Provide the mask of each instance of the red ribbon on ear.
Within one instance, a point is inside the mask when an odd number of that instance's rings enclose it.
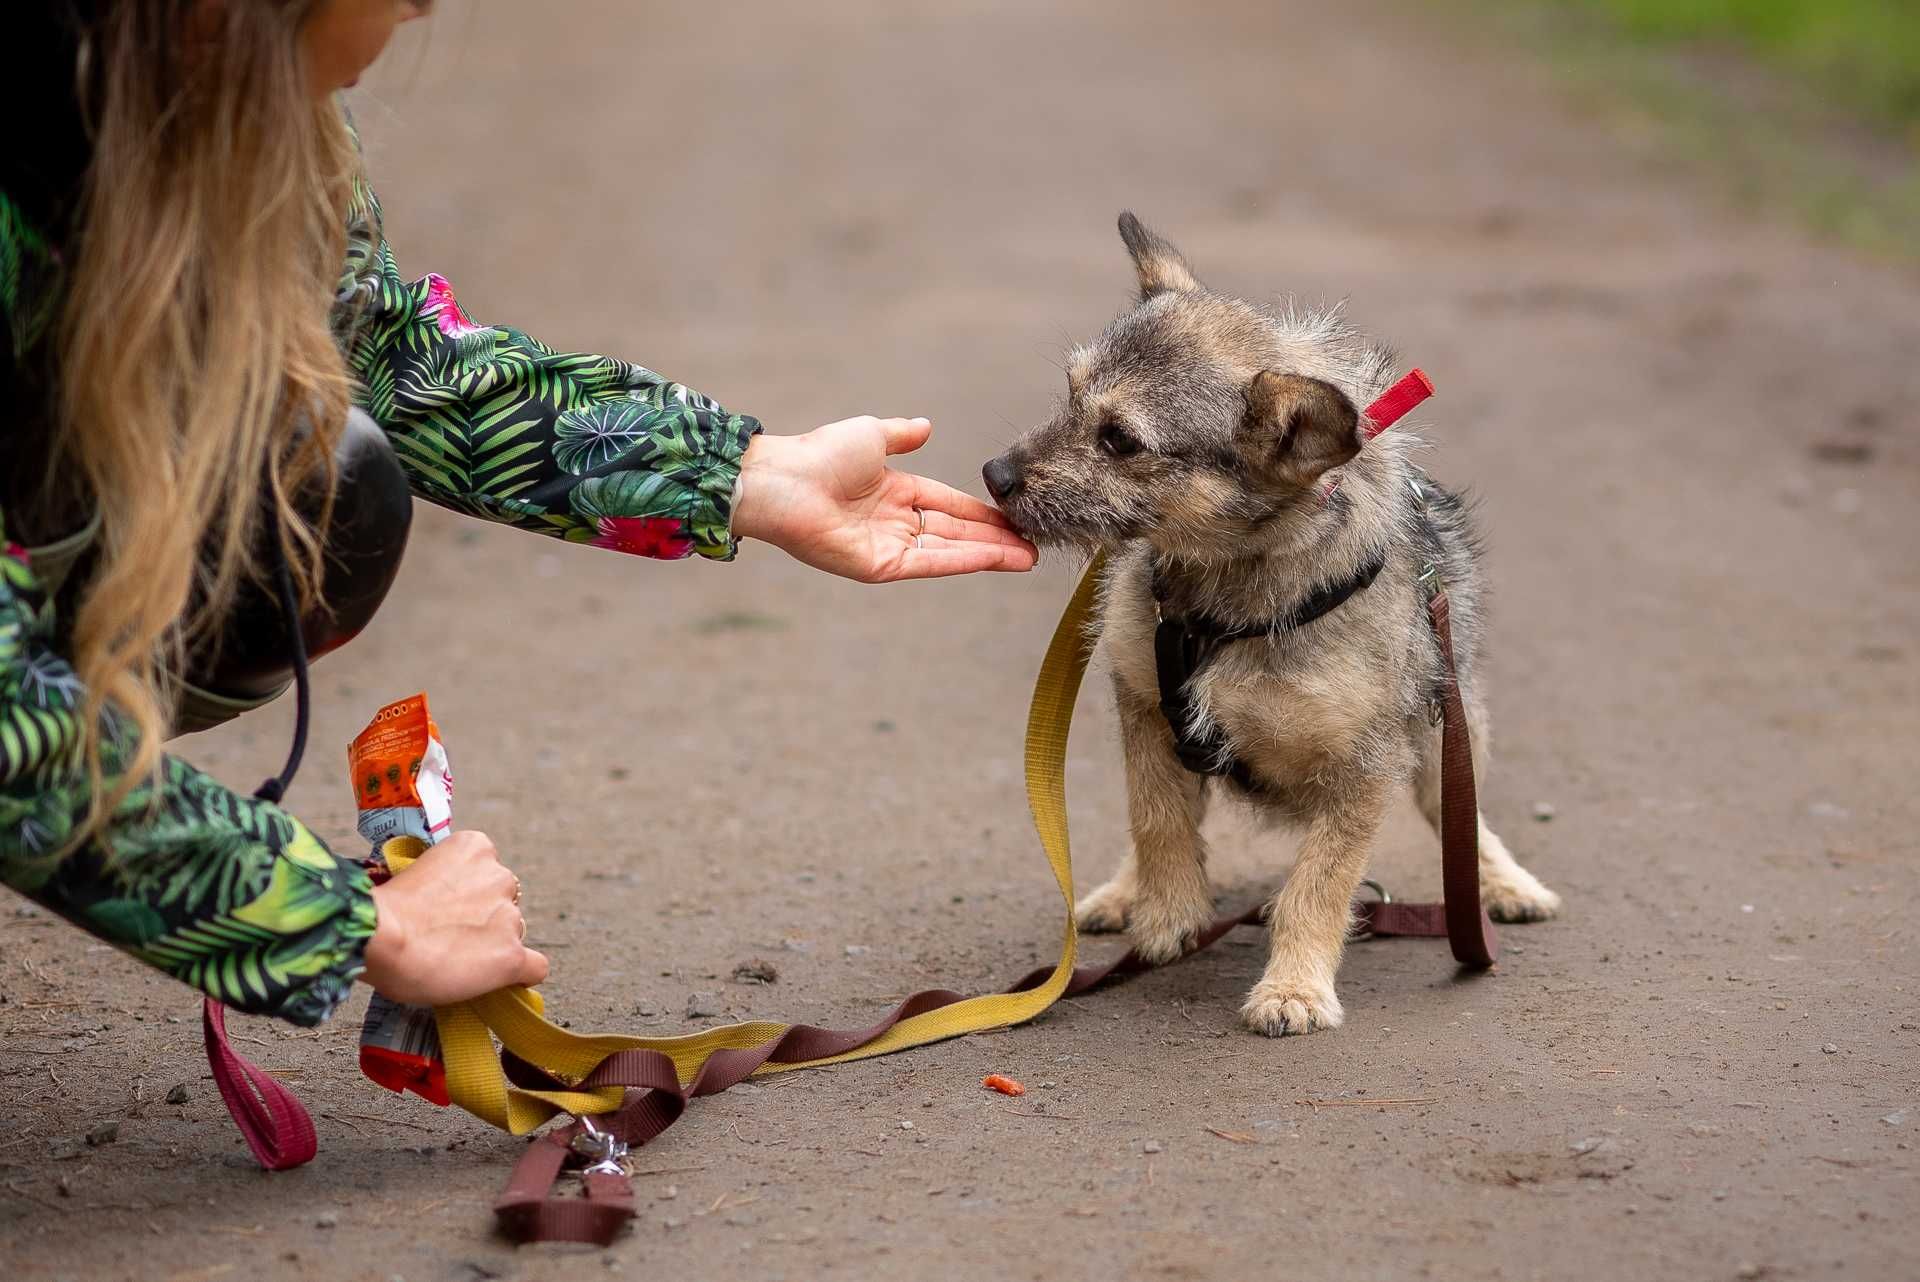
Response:
[[[1365,430],[1366,439],[1371,440],[1389,428],[1402,417],[1433,394],[1435,390],[1433,383],[1421,369],[1414,368],[1385,392],[1365,410],[1365,417],[1368,421]]]

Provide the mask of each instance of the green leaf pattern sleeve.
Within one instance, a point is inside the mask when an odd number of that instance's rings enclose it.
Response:
[[[735,553],[730,521],[742,454],[760,426],[753,418],[729,413],[709,398],[637,365],[605,356],[558,353],[513,328],[478,324],[462,309],[447,281],[436,274],[406,282],[381,234],[378,202],[362,184],[351,217],[349,258],[337,311],[364,407],[386,429],[419,494],[446,507],[573,541],[672,560],[693,553],[724,561]]]
[[[242,1011],[276,1016],[307,1026],[324,1020],[349,994],[376,920],[370,882],[360,866],[335,856],[299,822],[274,806],[240,796],[180,760],[167,756],[154,780],[135,787],[117,806],[103,837],[63,853],[87,812],[91,795],[81,722],[84,692],[68,662],[51,648],[53,613],[23,550],[0,535],[0,880],[139,959]],[[125,729],[110,723],[103,732],[105,772],[111,780],[129,755]]]

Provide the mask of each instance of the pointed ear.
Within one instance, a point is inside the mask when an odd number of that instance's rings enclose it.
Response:
[[[1180,252],[1169,243],[1146,228],[1130,210],[1119,215],[1118,226],[1121,236],[1135,264],[1143,300],[1163,292],[1199,289],[1199,284]]]
[[[1247,411],[1242,430],[1243,448],[1256,467],[1272,472],[1289,484],[1309,486],[1326,471],[1356,457],[1362,448],[1358,412],[1350,399],[1336,387],[1322,380],[1267,370],[1256,375],[1246,392]]]

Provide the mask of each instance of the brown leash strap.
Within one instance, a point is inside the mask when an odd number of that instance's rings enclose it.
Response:
[[[777,1040],[753,1047],[719,1050],[709,1056],[691,1082],[681,1085],[672,1058],[655,1050],[626,1050],[609,1055],[583,1081],[565,1084],[509,1054],[502,1053],[509,1080],[526,1089],[628,1087],[624,1104],[590,1124],[577,1121],[532,1139],[494,1208],[501,1233],[517,1242],[566,1241],[608,1245],[636,1213],[624,1161],[628,1150],[641,1147],[673,1125],[693,1098],[725,1091],[768,1062],[800,1062],[837,1055],[874,1040],[904,1019],[966,999],[952,990],[927,990],[910,996],[877,1024],[860,1030],[835,1030],[796,1024]],[[1441,748],[1443,903],[1367,902],[1354,908],[1359,932],[1382,937],[1447,937],[1458,962],[1476,970],[1491,967],[1498,953],[1494,929],[1481,904],[1478,879],[1478,814],[1469,730],[1458,685],[1446,594],[1435,590],[1428,610],[1444,668]],[[1072,996],[1155,968],[1131,950],[1107,965],[1076,968],[1063,996]],[[1198,937],[1194,951],[1205,950],[1237,926],[1264,924],[1264,909],[1219,917]],[[1022,992],[1042,984],[1054,971],[1042,966],[1005,991]],[[579,1196],[560,1196],[556,1186],[571,1172],[579,1174],[583,1188]]]
[[[1455,959],[1464,966],[1482,970],[1493,965],[1499,952],[1494,928],[1480,901],[1478,874],[1478,838],[1479,818],[1470,733],[1459,686],[1450,626],[1450,606],[1445,590],[1436,588],[1429,597],[1429,617],[1439,648],[1445,679],[1442,691],[1441,808],[1442,871],[1446,932]]]

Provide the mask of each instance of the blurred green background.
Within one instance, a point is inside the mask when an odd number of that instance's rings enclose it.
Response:
[[[1510,32],[1545,49],[1596,109],[1613,112],[1628,129],[1646,134],[1652,150],[1675,163],[1715,177],[1743,204],[1790,208],[1818,230],[1859,247],[1920,259],[1920,0],[1461,0],[1471,10],[1495,15]]]
[[[1718,40],[1734,41],[1777,69],[1803,78],[1854,108],[1900,126],[1920,122],[1920,4],[1913,0],[1560,0],[1613,22],[1622,33],[1641,41],[1678,45]]]

